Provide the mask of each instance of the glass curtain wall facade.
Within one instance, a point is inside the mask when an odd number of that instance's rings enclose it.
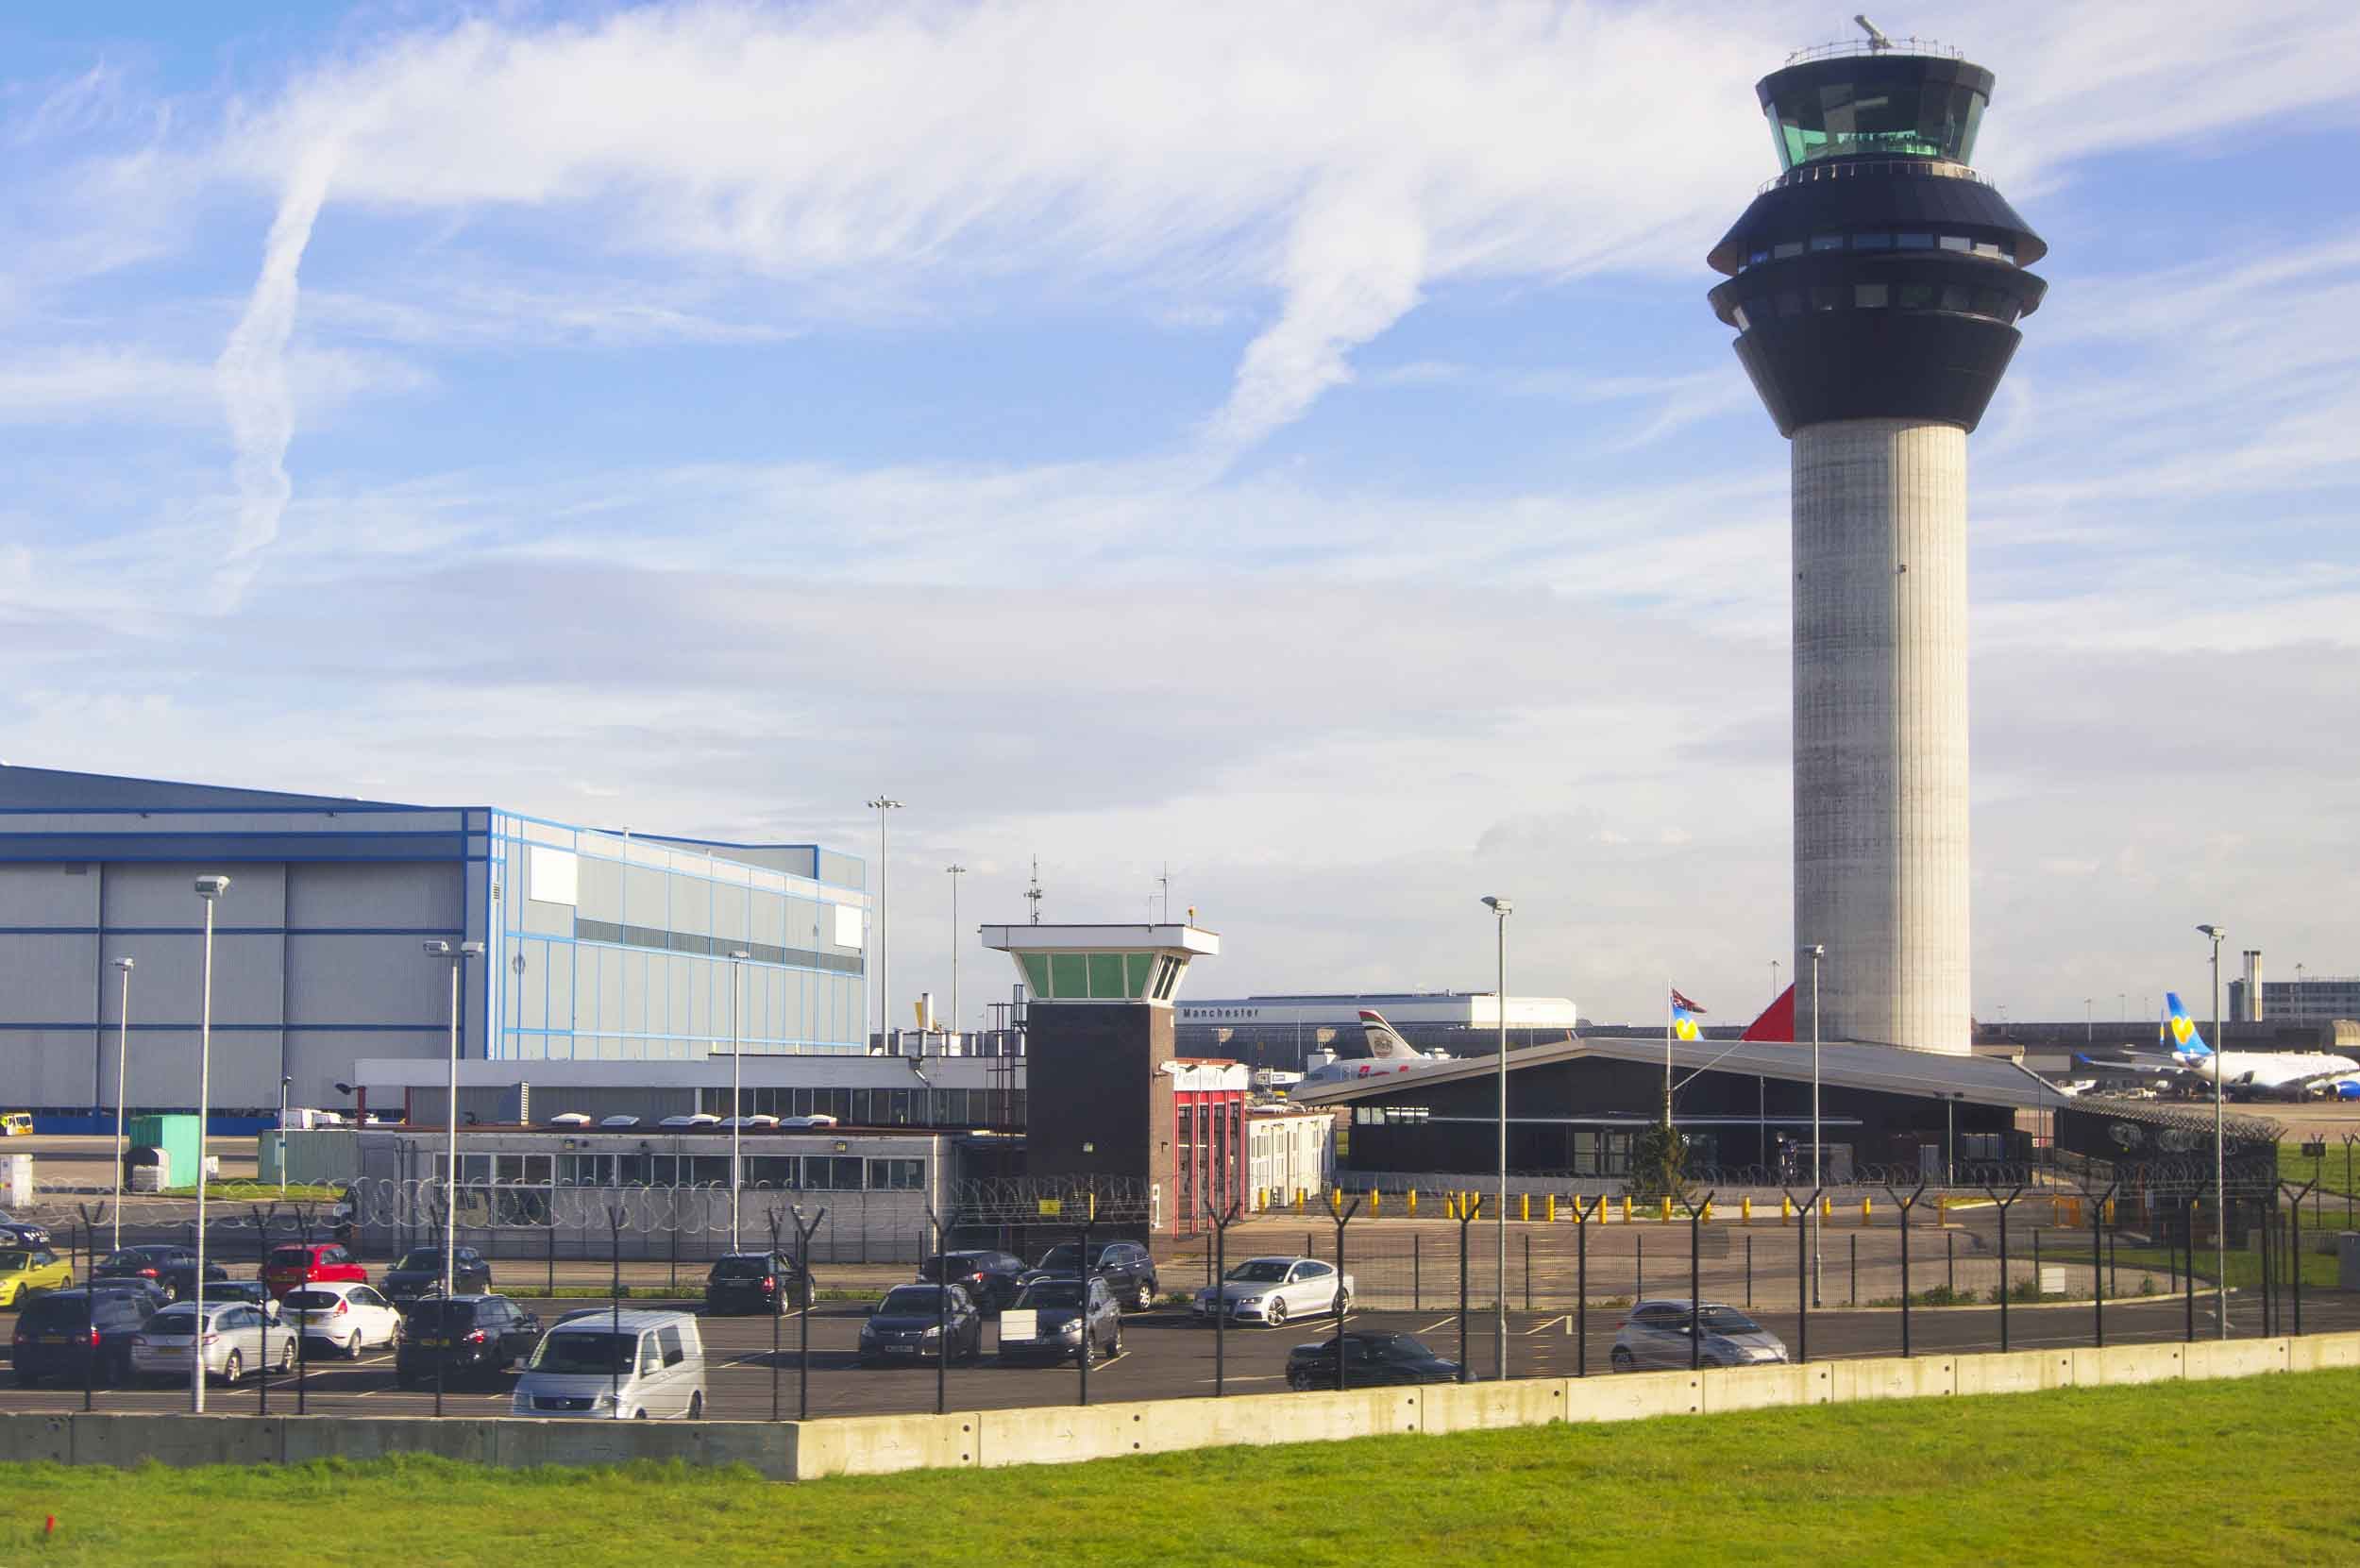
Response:
[[[811,846],[711,846],[576,828],[520,816],[494,813],[487,865],[497,932],[484,978],[494,1020],[492,1057],[507,1059],[689,1060],[729,1051],[733,1042],[731,952],[743,952],[735,1033],[747,1054],[865,1053],[868,1032],[865,956],[870,911],[863,861]]]

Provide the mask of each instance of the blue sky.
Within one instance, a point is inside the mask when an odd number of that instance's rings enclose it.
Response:
[[[1517,896],[1513,985],[1606,1018],[1651,1017],[1665,979],[1728,1015],[1762,1001],[1789,936],[1785,455],[1704,302],[1704,253],[1774,168],[1750,86],[1793,46],[1841,35],[1848,14],[1800,7],[1107,5],[129,7],[4,21],[0,433],[17,485],[0,508],[0,608],[19,673],[0,705],[8,761],[522,809],[563,819],[873,846],[863,798],[896,793],[896,992],[944,988],[949,861],[970,866],[962,914],[1015,919],[1028,857],[1041,856],[1053,918],[1138,919],[1160,868],[1230,942],[1200,990],[1482,986],[1491,972],[1486,891]],[[2220,919],[2283,972],[2360,970],[2352,513],[2360,474],[2360,220],[2349,177],[2360,23],[2349,6],[1959,6],[1929,19],[1999,77],[1978,161],[2049,242],[2049,296],[1974,444],[1976,1008],[2024,1019],[2200,986],[2197,919]]]

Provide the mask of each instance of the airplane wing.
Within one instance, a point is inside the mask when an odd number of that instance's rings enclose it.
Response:
[[[2088,1065],[2112,1070],[2158,1074],[2178,1074],[2189,1071],[2185,1064],[2167,1058],[2121,1057],[2114,1058],[2095,1056],[2084,1054],[2076,1054],[2076,1060]]]

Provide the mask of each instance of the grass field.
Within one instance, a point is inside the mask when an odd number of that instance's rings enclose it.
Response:
[[[986,1561],[1368,1568],[1385,1565],[1784,1563],[1840,1565],[2254,1562],[2345,1565],[2360,1560],[2360,1505],[2348,1480],[2360,1371],[1943,1401],[1877,1403],[1622,1424],[1242,1449],[992,1472],[946,1472],[782,1486],[742,1473],[664,1468],[507,1473],[424,1459],[278,1470],[111,1471],[0,1466],[0,1554],[61,1563],[238,1564],[290,1551],[313,1560],[605,1567],[656,1561],[818,1563],[908,1568]],[[2189,1455],[2227,1456],[2226,1486],[2188,1485]]]
[[[2325,1140],[2327,1153],[2323,1158],[2302,1155],[2301,1141],[2283,1141],[2279,1146],[2279,1172],[2282,1179],[2299,1184],[2316,1180],[2320,1192],[2335,1198],[2360,1191],[2360,1144],[2352,1149],[2353,1159],[2348,1164],[2346,1147],[2338,1138]],[[2342,1204],[2332,1204],[2332,1218],[2339,1222],[2343,1216]],[[2311,1207],[2306,1204],[2306,1220]]]

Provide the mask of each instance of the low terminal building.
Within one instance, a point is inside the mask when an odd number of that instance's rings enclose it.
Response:
[[[1232,1058],[1252,1068],[1299,1073],[1321,1052],[1346,1058],[1368,1054],[1359,1012],[1374,1009],[1419,1052],[1443,1051],[1455,1055],[1491,1054],[1496,1048],[1501,1013],[1496,993],[1444,991],[1246,996],[1179,1003],[1174,1007],[1177,1048],[1189,1054]],[[1574,1002],[1566,998],[1509,996],[1506,1008],[1510,1050],[1572,1038],[1577,1022]]]

